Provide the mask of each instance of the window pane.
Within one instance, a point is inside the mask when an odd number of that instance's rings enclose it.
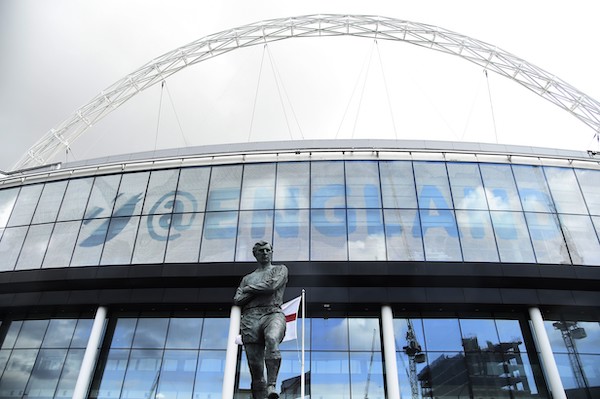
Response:
[[[155,214],[172,213],[174,206],[175,192],[177,185],[179,170],[163,170],[161,171],[152,171],[149,181],[143,208],[143,214]]]
[[[558,224],[558,219],[555,214],[525,213],[527,222],[532,239],[535,252],[538,263],[548,263],[571,264],[569,256],[562,233]]]
[[[222,395],[222,391],[225,360],[225,351],[202,351],[201,349],[198,359],[197,372],[194,387],[194,398],[200,398],[204,397],[209,398],[220,398]]]
[[[346,219],[346,210],[340,207],[336,209],[312,209],[311,214],[311,260],[347,260],[347,256]]]
[[[600,171],[594,170],[576,169],[575,171],[585,199],[589,212],[594,215],[600,215],[600,186],[598,183],[600,180]]]
[[[574,173],[572,169],[551,167],[544,168],[552,196],[556,207],[556,211],[560,213],[564,213],[587,214],[587,209],[584,200]]]
[[[352,394],[352,398],[385,398],[384,380],[383,371],[383,364],[381,356],[381,351],[373,352],[354,352],[350,353],[350,370]]]
[[[490,210],[521,210],[521,206],[515,183],[510,165],[480,164],[480,167]]]
[[[103,370],[100,382],[94,381],[90,397],[97,399],[106,399],[119,398],[129,357],[129,350],[117,349],[111,349],[108,354]]]
[[[385,210],[384,212],[386,243],[388,260],[399,260],[420,261],[424,260],[424,252],[419,218],[417,210]]]
[[[309,210],[291,210],[281,210],[275,211],[275,222],[273,242],[274,251],[273,256],[274,261],[305,261],[309,259]]]
[[[92,187],[93,182],[93,178],[86,178],[84,179],[80,179],[70,180],[67,187],[57,220],[61,221],[82,219],[85,211]]]
[[[149,397],[155,386],[158,382],[163,350],[145,350],[139,349],[137,350],[132,350],[128,364],[121,394],[121,397],[128,398],[145,398]]]
[[[170,230],[167,248],[166,258],[165,262],[169,263],[186,262],[198,262],[200,247],[200,241],[202,233],[204,214],[200,213],[193,213],[191,214],[174,214],[170,223]]]
[[[23,242],[27,233],[28,227],[24,225],[23,227],[9,228],[5,229],[0,242],[0,270],[2,271],[13,270],[20,252]]]
[[[600,265],[600,245],[590,218],[589,216],[577,215],[559,215],[560,220],[571,258],[572,263],[576,265]]]
[[[242,184],[242,194],[240,208],[244,210],[263,209],[273,209],[274,205],[275,179],[275,164],[256,164],[252,165],[245,165],[244,168]]]
[[[60,182],[46,183],[43,190],[34,215],[32,223],[46,223],[55,221],[60,207],[67,183],[65,180]]]
[[[86,219],[109,217],[112,213],[115,201],[116,201],[117,190],[121,179],[121,175],[111,175],[109,176],[98,176],[95,178],[93,186],[85,215]]]
[[[596,355],[581,355],[580,358],[582,365],[583,373],[587,384],[593,391],[598,392],[598,388],[600,387],[600,356]]]
[[[183,212],[203,212],[205,209],[210,173],[210,167],[198,167],[196,168],[190,168],[182,169],[180,173],[179,182],[177,189],[176,203],[174,208],[174,212],[182,213]]]
[[[33,225],[30,227],[15,269],[17,270],[28,269],[35,269],[40,268],[43,258],[45,254],[53,227],[53,224],[46,224],[42,225]]]
[[[381,209],[348,209],[349,224],[348,227],[348,248],[350,260],[386,260],[386,253],[382,214]]]
[[[311,192],[312,198],[311,209],[343,209],[346,205],[345,200],[344,163],[339,161],[334,161],[330,162],[313,162],[311,166]]]
[[[448,163],[447,165],[454,202],[456,209],[486,210],[488,208],[484,189],[478,165],[471,163]]]
[[[377,162],[371,161],[347,161],[345,165],[347,205],[350,208],[381,208],[382,203],[380,196],[379,172]]]
[[[135,244],[135,249],[132,262],[136,264],[151,263],[162,263],[165,255],[165,251],[167,240],[168,225],[163,229],[160,221],[162,218],[171,219],[171,215],[152,215],[141,217]]]
[[[140,217],[123,217],[121,218],[112,218],[108,230],[106,237],[106,242],[102,253],[101,264],[105,265],[110,264],[129,264],[131,260],[133,248],[133,244]]]
[[[468,262],[498,262],[499,260],[494,234],[489,214],[487,211],[456,211],[460,234],[464,260]]]
[[[77,322],[77,319],[52,319],[49,324],[48,329],[41,346],[43,348],[68,348],[70,344]]]
[[[414,162],[414,168],[419,208],[424,209],[452,209],[452,202],[446,168],[444,163],[440,162]]]
[[[199,348],[200,340],[202,330],[203,318],[171,318],[170,321],[166,345],[167,348],[182,349],[194,349]]]
[[[555,212],[555,208],[548,190],[542,167],[515,165],[513,170],[524,211],[541,212],[550,213]]]
[[[30,224],[44,184],[38,184],[36,185],[26,186],[22,187],[9,220],[8,226],[26,225]]]
[[[25,390],[27,382],[30,376],[36,360],[38,349],[28,349],[24,350],[14,350],[11,355],[4,372],[0,381],[0,397],[7,398],[23,398],[25,395]]]
[[[19,190],[18,188],[14,188],[10,189],[0,190],[0,229],[6,226],[14,206]]]
[[[173,398],[182,399],[191,399],[194,385],[198,355],[198,350],[166,350],[162,362],[159,383],[156,392],[160,392],[155,397]]]
[[[27,386],[27,398],[52,398],[54,394],[65,360],[67,351],[66,349],[41,349],[38,355]]]
[[[40,348],[42,341],[49,323],[49,320],[24,320],[16,342],[14,348]]]
[[[86,348],[92,328],[93,323],[93,319],[79,319],[76,326],[71,343],[70,348]]]
[[[500,342],[504,342],[519,343],[519,352],[526,353],[525,343],[522,333],[520,325],[518,320],[497,320],[495,321],[500,341]]]
[[[133,341],[132,348],[162,348],[164,347],[169,319],[165,318],[139,318]]]
[[[241,165],[236,165],[232,166],[225,166],[213,167],[210,182],[210,187],[208,195],[207,211],[238,210],[240,198],[240,192],[242,168]]]
[[[137,319],[133,318],[119,318],[116,325],[111,344],[111,348],[127,348],[131,347],[132,342],[135,329],[137,323]]]
[[[311,356],[310,367],[310,398],[345,399],[350,399],[350,373],[348,353],[342,352],[313,352]]]
[[[141,212],[149,177],[149,172],[138,173],[124,174],[122,177],[115,203],[115,207],[113,212],[113,216],[124,216],[139,215]]]
[[[3,342],[2,343],[2,349],[11,349],[14,345],[17,338],[20,330],[22,326],[23,322],[22,320],[15,320],[11,322],[10,321],[10,325]]]
[[[204,321],[204,325],[202,333],[201,349],[227,349],[227,339],[229,324],[229,318],[206,318]]]
[[[252,253],[253,246],[257,241],[262,240],[272,243],[273,229],[273,210],[268,211],[241,211],[240,215],[236,254],[236,261],[254,261],[255,259]]]
[[[281,163],[277,165],[276,204],[276,209],[305,209],[309,207],[310,199],[310,181],[309,177],[310,163],[306,162],[293,162],[289,163]]]
[[[373,318],[349,318],[348,321],[350,351],[381,351],[379,319]]]
[[[68,267],[72,256],[79,231],[81,223],[80,221],[74,221],[72,222],[56,223],[49,243],[47,252],[43,262],[43,268],[60,267]]]
[[[444,210],[426,209],[420,211],[421,228],[425,250],[425,256],[428,261],[461,261],[462,259],[458,237],[458,230],[453,210]]]
[[[313,350],[348,350],[348,319],[344,318],[329,318],[327,319],[312,319],[312,334],[311,341],[313,346]]]
[[[428,353],[429,365],[422,370],[418,377],[421,385],[426,387],[423,391],[423,396],[438,398],[451,397],[457,399],[470,399],[468,372],[464,355],[457,352],[446,352],[442,353]]]
[[[408,161],[380,161],[381,188],[383,199],[383,204],[385,208],[417,208],[416,192],[415,187],[412,162]]]
[[[81,366],[84,354],[84,349],[70,349],[67,354],[63,369],[58,384],[54,398],[57,399],[69,399],[73,397],[74,390]]]
[[[210,212],[205,215],[203,238],[200,255],[200,262],[223,261],[232,261],[234,258],[234,254],[238,217],[238,212]]]
[[[523,214],[519,212],[491,212],[491,216],[501,261],[508,262],[536,263],[531,242]]]
[[[110,219],[93,219],[91,220],[84,220],[81,226],[81,229],[70,266],[75,266],[98,265],[101,253],[110,221]]]
[[[477,352],[489,350],[494,350],[493,346],[498,345],[500,342],[494,321],[491,319],[459,319],[462,334],[464,351],[471,352]]]
[[[457,319],[435,319],[423,319],[423,324],[427,351],[462,351],[463,349],[460,331],[458,321]]]

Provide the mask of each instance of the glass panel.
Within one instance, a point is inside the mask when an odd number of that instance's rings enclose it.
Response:
[[[14,347],[15,342],[23,323],[24,322],[20,320],[16,320],[11,322],[7,333],[2,343],[2,349],[10,349]]]
[[[210,212],[205,215],[203,238],[200,255],[200,262],[223,261],[233,261],[237,228],[238,216],[238,212]]]
[[[159,381],[159,377],[163,352],[162,350],[132,350],[128,364],[121,394],[121,397],[128,398],[144,399],[156,396],[156,388]]]
[[[86,348],[93,324],[93,319],[79,319],[75,330],[73,336],[71,343],[70,348]]]
[[[149,172],[143,172],[139,173],[123,174],[119,188],[119,192],[116,198],[115,205],[113,212],[113,217],[124,216],[138,215],[141,213],[144,196],[148,184]]]
[[[127,348],[131,347],[132,342],[135,329],[137,323],[137,319],[133,318],[119,318],[116,325],[111,344],[111,348]]]
[[[343,162],[337,161],[332,161],[328,162],[312,162],[311,171],[311,191],[312,199],[311,208],[341,209],[345,208],[345,195],[344,166]]]
[[[152,171],[149,181],[143,208],[143,214],[156,214],[171,213],[174,207],[175,193],[177,185],[179,170],[163,170],[161,171]]]
[[[463,349],[460,331],[457,319],[423,319],[423,323],[426,342],[427,351],[462,351]]]
[[[14,348],[39,348],[50,320],[24,320],[16,342]]]
[[[379,319],[371,318],[348,318],[349,336],[350,351],[381,351],[380,337]]]
[[[502,262],[535,263],[535,259],[531,242],[523,213],[518,212],[491,212],[491,216],[501,261]]]
[[[350,399],[350,373],[348,353],[344,352],[313,352],[311,356],[310,369],[310,398]],[[363,390],[359,395],[364,394],[364,387]]]
[[[164,347],[169,319],[165,318],[139,318],[133,341],[132,348],[162,348]]]
[[[26,225],[30,224],[40,195],[43,188],[43,184],[38,184],[36,185],[26,186],[22,187],[11,215],[8,224],[10,226]]]
[[[383,199],[383,206],[386,208],[417,208],[416,192],[415,187],[412,162],[408,161],[383,161],[379,163],[380,167],[381,187]]]
[[[254,261],[255,259],[252,253],[253,244],[260,240],[264,240],[271,243],[273,235],[273,210],[267,211],[244,211],[240,212],[240,218],[239,223],[237,244],[236,253],[236,261],[240,262],[249,261]]]
[[[573,369],[572,364],[567,354],[554,354],[554,356],[563,386],[567,390],[581,388],[585,388],[585,383],[581,371],[577,369],[577,376]]]
[[[55,226],[50,239],[47,252],[42,265],[43,268],[60,267],[68,267],[75,247],[75,246],[81,223],[79,220],[71,222],[57,223]]]
[[[19,189],[17,188],[10,189],[0,190],[0,229],[6,226],[10,216],[13,209],[14,204],[16,200]]]
[[[600,181],[600,170],[594,170],[576,169],[575,172],[588,208],[590,213],[594,215],[600,215],[600,185],[598,185],[598,181]]]
[[[424,209],[453,209],[446,167],[444,163],[438,162],[414,162],[414,168],[415,178],[418,196],[418,200],[419,208]]]
[[[461,261],[462,257],[458,237],[458,230],[453,210],[447,210],[425,209],[419,211],[421,223],[421,228],[425,250],[426,259],[429,261]]]
[[[41,267],[42,261],[46,251],[52,230],[54,226],[53,224],[45,224],[43,225],[33,225],[30,227],[15,269],[17,270],[28,269],[36,269]]]
[[[70,349],[68,352],[56,391],[54,398],[56,399],[60,398],[69,399],[73,397],[74,390],[81,366],[83,358],[85,352],[84,349]]]
[[[425,397],[422,393],[424,389],[427,393],[431,393],[429,387],[422,387],[422,382],[417,378],[416,391],[417,389],[416,395],[413,395],[410,379],[410,360],[406,353],[402,351],[396,353],[397,355],[398,375],[401,398],[420,399]],[[425,374],[423,371],[427,364],[424,357],[424,362],[415,362],[415,372],[417,376],[424,376]],[[429,398],[431,396],[425,396]]]
[[[275,212],[275,223],[273,241],[273,260],[277,262],[286,261],[305,261],[309,259],[309,210],[280,210]]]
[[[313,346],[313,350],[348,350],[348,319],[344,318],[329,318],[327,319],[312,319],[312,334],[311,341]],[[372,331],[368,333],[372,334]]]
[[[309,208],[310,202],[310,181],[309,177],[310,169],[310,163],[306,162],[293,162],[291,163],[281,163],[277,165],[276,202],[276,209],[304,209]]]
[[[194,385],[198,355],[198,350],[166,350],[162,363],[159,382],[155,396],[156,398],[175,399],[191,399]]]
[[[337,209],[311,209],[311,260],[347,260],[347,247],[348,241],[346,235],[346,210],[341,207]]]
[[[81,179],[70,180],[67,187],[58,216],[58,221],[75,220],[82,219],[85,211],[92,187],[93,182],[93,178],[87,178]]]
[[[162,263],[165,255],[165,251],[167,242],[168,224],[163,227],[161,224],[160,218],[171,219],[171,215],[151,215],[141,217],[138,231],[135,243],[135,248],[132,261],[134,264],[153,263]]]
[[[459,226],[460,236],[464,259],[467,262],[499,262],[498,252],[491,222],[489,212],[485,211],[456,211],[457,220]]]
[[[480,172],[477,164],[467,163],[448,163],[447,165],[451,188],[455,206],[456,209],[485,210],[488,208]]]
[[[112,218],[108,230],[106,237],[106,242],[102,253],[101,264],[105,265],[110,264],[129,264],[131,260],[133,248],[133,244],[138,226],[140,217],[123,217],[121,218]]]
[[[380,350],[373,352],[350,352],[350,368],[352,398],[386,398],[385,393],[383,371],[383,364]]]
[[[203,318],[171,318],[170,321],[166,344],[166,348],[181,349],[194,349],[199,348],[200,340],[202,330]]]
[[[34,215],[32,223],[47,223],[56,221],[57,214],[61,204],[67,183],[66,181],[61,181],[59,182],[46,183],[43,190]]]
[[[385,230],[388,260],[393,261],[397,260],[402,261],[406,260],[411,261],[420,261],[424,260],[424,253],[419,216],[417,210],[384,210]]]
[[[222,395],[222,391],[224,371],[225,361],[225,351],[201,351],[198,360],[197,372],[194,387],[194,398],[220,398]]]
[[[459,319],[462,335],[463,347],[466,352],[478,352],[483,351],[496,350],[495,346],[496,346],[500,343],[494,320],[488,319]]]
[[[43,348],[68,348],[70,344],[77,322],[77,319],[52,319],[49,324],[48,329],[41,346]]]
[[[559,215],[560,222],[562,226],[563,233],[565,237],[571,258],[572,263],[576,265],[600,265],[600,245],[590,218],[589,216],[577,215]]]
[[[252,165],[245,165],[243,174],[241,200],[240,209],[244,210],[265,209],[274,209],[275,179],[275,164],[254,164]]]
[[[99,176],[95,178],[93,186],[85,215],[86,219],[106,217],[110,216],[113,210],[114,204],[116,200],[117,190],[121,179],[121,175],[112,175],[108,176]]]
[[[347,204],[348,208],[382,208],[382,203],[380,193],[380,189],[378,163],[373,161],[348,161],[345,163],[346,183],[346,188]]]
[[[431,396],[437,398],[450,397],[458,399],[464,399],[471,398],[469,386],[468,372],[464,355],[456,352],[446,352],[444,353],[428,353],[429,365],[422,370],[418,378],[423,388],[423,396]]]
[[[207,211],[214,211],[237,210],[239,205],[242,168],[241,164],[232,166],[225,166],[213,167],[210,183],[210,187],[208,195]]]
[[[26,398],[52,398],[54,394],[65,360],[67,351],[66,349],[41,349],[38,355],[28,384],[26,390],[27,393]]]
[[[386,260],[386,252],[382,213],[381,209],[348,209],[348,243],[349,259],[358,261],[365,260]]]
[[[208,318],[204,320],[201,344],[200,349],[227,349],[227,339],[229,324],[229,318]]]
[[[202,212],[205,210],[209,179],[210,175],[210,167],[199,167],[195,168],[190,168],[182,169],[180,173],[179,182],[177,189],[176,203],[174,208],[174,212],[182,213],[183,212]]]
[[[98,383],[99,387],[98,389],[92,388],[90,397],[100,399],[106,399],[119,398],[124,379],[125,372],[127,367],[129,355],[129,350],[117,349],[111,349],[108,354],[102,373],[101,381]]]
[[[7,228],[2,236],[2,241],[0,241],[0,270],[2,271],[13,270],[14,268],[28,229],[27,225],[22,227],[12,228]]]
[[[204,214],[200,213],[194,213],[190,214],[173,214],[170,223],[170,229],[165,263],[187,262],[198,262],[200,247],[200,241],[202,233]]]
[[[490,210],[512,210],[517,211],[521,210],[521,206],[515,183],[510,165],[480,164],[480,167]]]
[[[81,226],[81,230],[75,248],[71,262],[71,266],[77,266],[98,265],[103,246],[110,221],[110,219],[93,219],[91,220],[84,220]]]
[[[556,214],[525,213],[535,252],[538,263],[550,263],[571,264],[569,256],[562,233],[558,224],[558,220]]]
[[[548,189],[542,167],[534,166],[513,165],[513,170],[516,182],[521,199],[524,211],[552,213],[556,211]]]
[[[519,352],[526,353],[526,349],[524,344],[524,340],[520,326],[519,322],[516,320],[497,320],[495,321],[501,343],[514,343],[518,344]]]
[[[584,200],[574,173],[573,169],[550,167],[544,167],[551,193],[558,213],[564,213],[587,214],[587,209]]]
[[[581,355],[580,358],[582,364],[583,374],[586,380],[587,385],[596,392],[598,392],[598,387],[600,387],[600,356],[596,355]]]
[[[0,381],[0,397],[5,398],[21,398],[26,397],[25,388],[34,366],[38,351],[38,349],[29,349],[25,350],[15,350],[13,351]]]
[[[578,321],[576,328],[580,328],[584,331],[579,330],[575,331],[574,330],[572,335],[575,340],[578,353],[596,354],[600,354],[600,323],[596,321],[592,322]]]

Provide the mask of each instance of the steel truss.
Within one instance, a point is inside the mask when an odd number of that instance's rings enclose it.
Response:
[[[594,130],[596,135],[600,135],[600,103],[557,77],[530,63],[495,46],[439,27],[380,16],[352,15],[308,15],[262,21],[216,33],[202,38],[158,57],[105,89],[88,103],[76,111],[67,119],[47,133],[24,154],[13,170],[43,165],[72,143],[95,123],[140,92],[162,81],[171,75],[187,67],[239,48],[249,47],[296,37],[353,36],[381,40],[400,41],[458,56],[516,82],[572,114]]]

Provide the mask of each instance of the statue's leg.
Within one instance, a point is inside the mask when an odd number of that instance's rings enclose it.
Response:
[[[285,317],[282,313],[273,315],[265,330],[265,362],[267,373],[267,395],[268,399],[277,399],[279,396],[276,390],[276,383],[281,363],[281,354],[279,349],[279,345],[284,337],[286,325],[285,322]]]
[[[261,344],[255,344],[244,344],[245,349],[252,381],[251,387],[253,399],[263,399],[267,396],[265,390],[266,386],[264,376],[265,355],[264,346]]]

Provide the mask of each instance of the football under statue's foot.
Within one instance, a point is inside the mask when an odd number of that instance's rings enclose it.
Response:
[[[273,385],[269,385],[267,388],[267,399],[279,399],[279,395],[276,391],[274,386]]]

